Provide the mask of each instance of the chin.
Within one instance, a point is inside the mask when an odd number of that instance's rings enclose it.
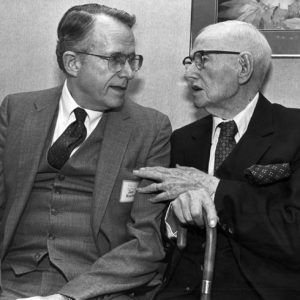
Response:
[[[110,110],[111,109],[118,108],[122,106],[123,106],[123,105],[125,101],[124,97],[120,98],[116,98],[112,99],[107,103]]]
[[[194,100],[194,102],[193,103],[196,108],[204,108],[206,106],[207,102],[202,100]]]

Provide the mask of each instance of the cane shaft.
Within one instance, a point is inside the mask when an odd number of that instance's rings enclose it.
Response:
[[[202,281],[201,296],[200,300],[210,300],[211,290],[213,277],[215,258],[216,246],[216,242],[217,232],[216,227],[212,228],[208,225],[208,222],[207,217],[205,212],[203,212],[205,222],[206,232],[206,243],[204,260],[204,264]]]

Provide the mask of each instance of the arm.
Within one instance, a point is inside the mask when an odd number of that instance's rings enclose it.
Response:
[[[106,295],[117,293],[129,294],[133,291],[137,291],[139,287],[148,290],[156,286],[160,283],[161,276],[159,269],[165,254],[163,250],[160,232],[160,222],[165,204],[154,204],[148,201],[150,195],[146,195],[136,194],[131,213],[131,218],[127,225],[129,239],[122,244],[108,252],[97,260],[91,267],[89,271],[75,278],[65,285],[58,293],[77,299],[86,299],[101,295]],[[162,165],[167,166],[169,163],[169,150],[170,152],[169,140],[171,129],[168,119],[166,117],[158,119],[157,125],[157,132],[150,148],[144,150],[148,152],[146,165],[150,166],[157,165]],[[149,181],[143,180],[140,185],[143,186],[149,184]]]
[[[8,113],[7,115],[8,100],[9,99],[5,98],[2,103],[0,107],[0,226],[2,226],[2,218],[5,204],[6,200],[5,198],[4,183],[4,172],[3,167],[4,169],[3,163],[3,159],[6,141],[7,130],[8,124]]]

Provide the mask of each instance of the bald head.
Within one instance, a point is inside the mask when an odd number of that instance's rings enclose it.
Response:
[[[261,32],[254,26],[248,23],[234,20],[217,23],[210,25],[201,30],[194,42],[205,39],[207,41],[217,42],[219,46],[218,50],[222,50],[242,52],[249,52],[252,56],[254,69],[252,79],[257,83],[257,89],[260,89],[266,75],[271,65],[271,57],[272,51],[267,40]]]

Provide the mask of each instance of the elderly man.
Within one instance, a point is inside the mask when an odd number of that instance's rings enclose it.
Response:
[[[263,35],[252,25],[238,21],[227,21],[205,27],[195,39],[190,57],[185,58],[183,62],[186,68],[186,77],[190,85],[196,107],[205,109],[210,115],[175,131],[171,139],[171,158],[173,169],[158,168],[145,168],[135,172],[136,175],[157,180],[157,182],[139,190],[142,193],[157,191],[157,195],[151,201],[156,202],[172,200],[166,219],[170,234],[176,234],[176,224],[172,220],[172,216],[176,215],[180,222],[188,226],[187,245],[183,252],[176,248],[170,258],[165,284],[156,299],[199,299],[205,239],[205,232],[203,228],[202,207],[206,212],[211,227],[216,225],[218,234],[214,281],[212,287],[212,300],[300,299],[300,238],[300,114],[299,110],[286,108],[277,104],[272,104],[259,92],[271,63],[271,49]]]
[[[161,262],[165,255],[161,244],[160,221],[164,205],[151,204],[147,195],[134,195],[138,185],[146,185],[131,173],[134,168],[159,165],[169,166],[169,139],[171,130],[168,118],[157,111],[143,107],[124,98],[129,82],[142,65],[142,56],[135,53],[135,42],[132,28],[136,18],[123,11],[96,4],[88,4],[73,7],[66,12],[58,26],[57,59],[67,78],[63,87],[43,91],[11,95],[3,101],[0,112],[0,155],[1,255],[2,291],[0,299],[24,298],[52,300],[67,299],[133,299],[145,299],[161,281]]]

